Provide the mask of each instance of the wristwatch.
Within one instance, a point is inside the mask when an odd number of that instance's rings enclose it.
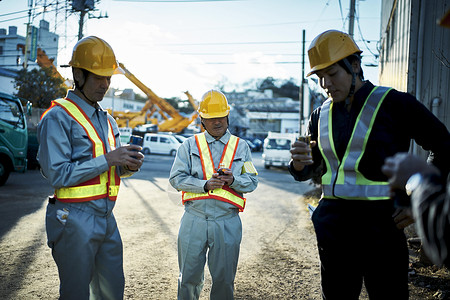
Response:
[[[405,189],[408,196],[411,196],[412,192],[417,188],[422,181],[423,179],[422,175],[419,173],[415,173],[409,178],[405,186]]]

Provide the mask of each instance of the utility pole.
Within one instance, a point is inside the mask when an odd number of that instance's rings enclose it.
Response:
[[[304,118],[304,80],[305,60],[305,31],[303,28],[302,35],[302,69],[300,87],[300,97],[299,118],[299,135],[300,137],[303,133],[302,127]]]
[[[84,19],[86,12],[85,10],[81,10],[80,13],[79,27],[78,36],[78,40],[81,40],[83,37],[83,33]]]
[[[95,11],[95,1],[93,0],[73,0],[72,3],[72,7],[73,11],[75,11],[80,12],[79,27],[78,36],[78,40],[81,40],[83,37],[83,29],[85,21],[84,22],[86,14],[88,15],[88,18],[108,18],[107,14],[104,16],[101,15],[97,17],[96,16],[92,16],[88,13],[91,11]]]
[[[350,4],[349,21],[349,34],[353,39],[354,32],[354,28],[355,10],[355,4],[356,0],[350,0]]]
[[[28,54],[30,37],[31,21],[31,17],[33,4],[33,0],[28,0],[29,11],[28,12],[28,21],[26,29],[25,51],[24,56],[24,61],[23,66],[26,70],[28,63]]]

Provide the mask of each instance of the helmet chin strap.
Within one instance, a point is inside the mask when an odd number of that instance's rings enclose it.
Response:
[[[79,90],[81,94],[85,97],[86,100],[92,104],[92,106],[96,107],[95,106],[95,104],[98,102],[94,101],[93,101],[87,97],[82,88],[79,89]]]
[[[346,57],[343,61],[347,69],[350,73],[352,76],[352,81],[351,86],[349,92],[345,101],[345,106],[347,107],[351,104],[350,100],[353,96],[355,92],[356,78],[356,73],[354,72],[352,67]]]
[[[88,98],[83,89],[84,86],[86,82],[87,78],[87,77],[89,74],[83,70],[83,73],[84,81],[83,85],[76,84],[76,86],[80,92],[84,97],[91,105],[95,107],[96,101],[93,101],[89,98]]]

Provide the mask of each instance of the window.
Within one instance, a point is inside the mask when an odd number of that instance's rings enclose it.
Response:
[[[12,125],[16,125],[20,128],[25,128],[25,120],[24,120],[22,108],[17,103],[12,101],[8,99],[0,98],[0,120],[1,120],[8,123]]]
[[[150,139],[151,142],[157,142],[157,136],[151,136]]]

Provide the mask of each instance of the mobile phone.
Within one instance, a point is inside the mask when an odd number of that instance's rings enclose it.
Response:
[[[142,147],[143,143],[143,138],[140,136],[134,135],[133,134],[130,138],[129,144],[137,145]],[[132,156],[132,157],[137,159],[137,157],[136,156]],[[138,151],[133,149],[132,151],[136,151],[136,152]]]
[[[142,146],[143,142],[143,138],[140,136],[134,135],[133,134],[130,138],[129,144],[132,144]]]

